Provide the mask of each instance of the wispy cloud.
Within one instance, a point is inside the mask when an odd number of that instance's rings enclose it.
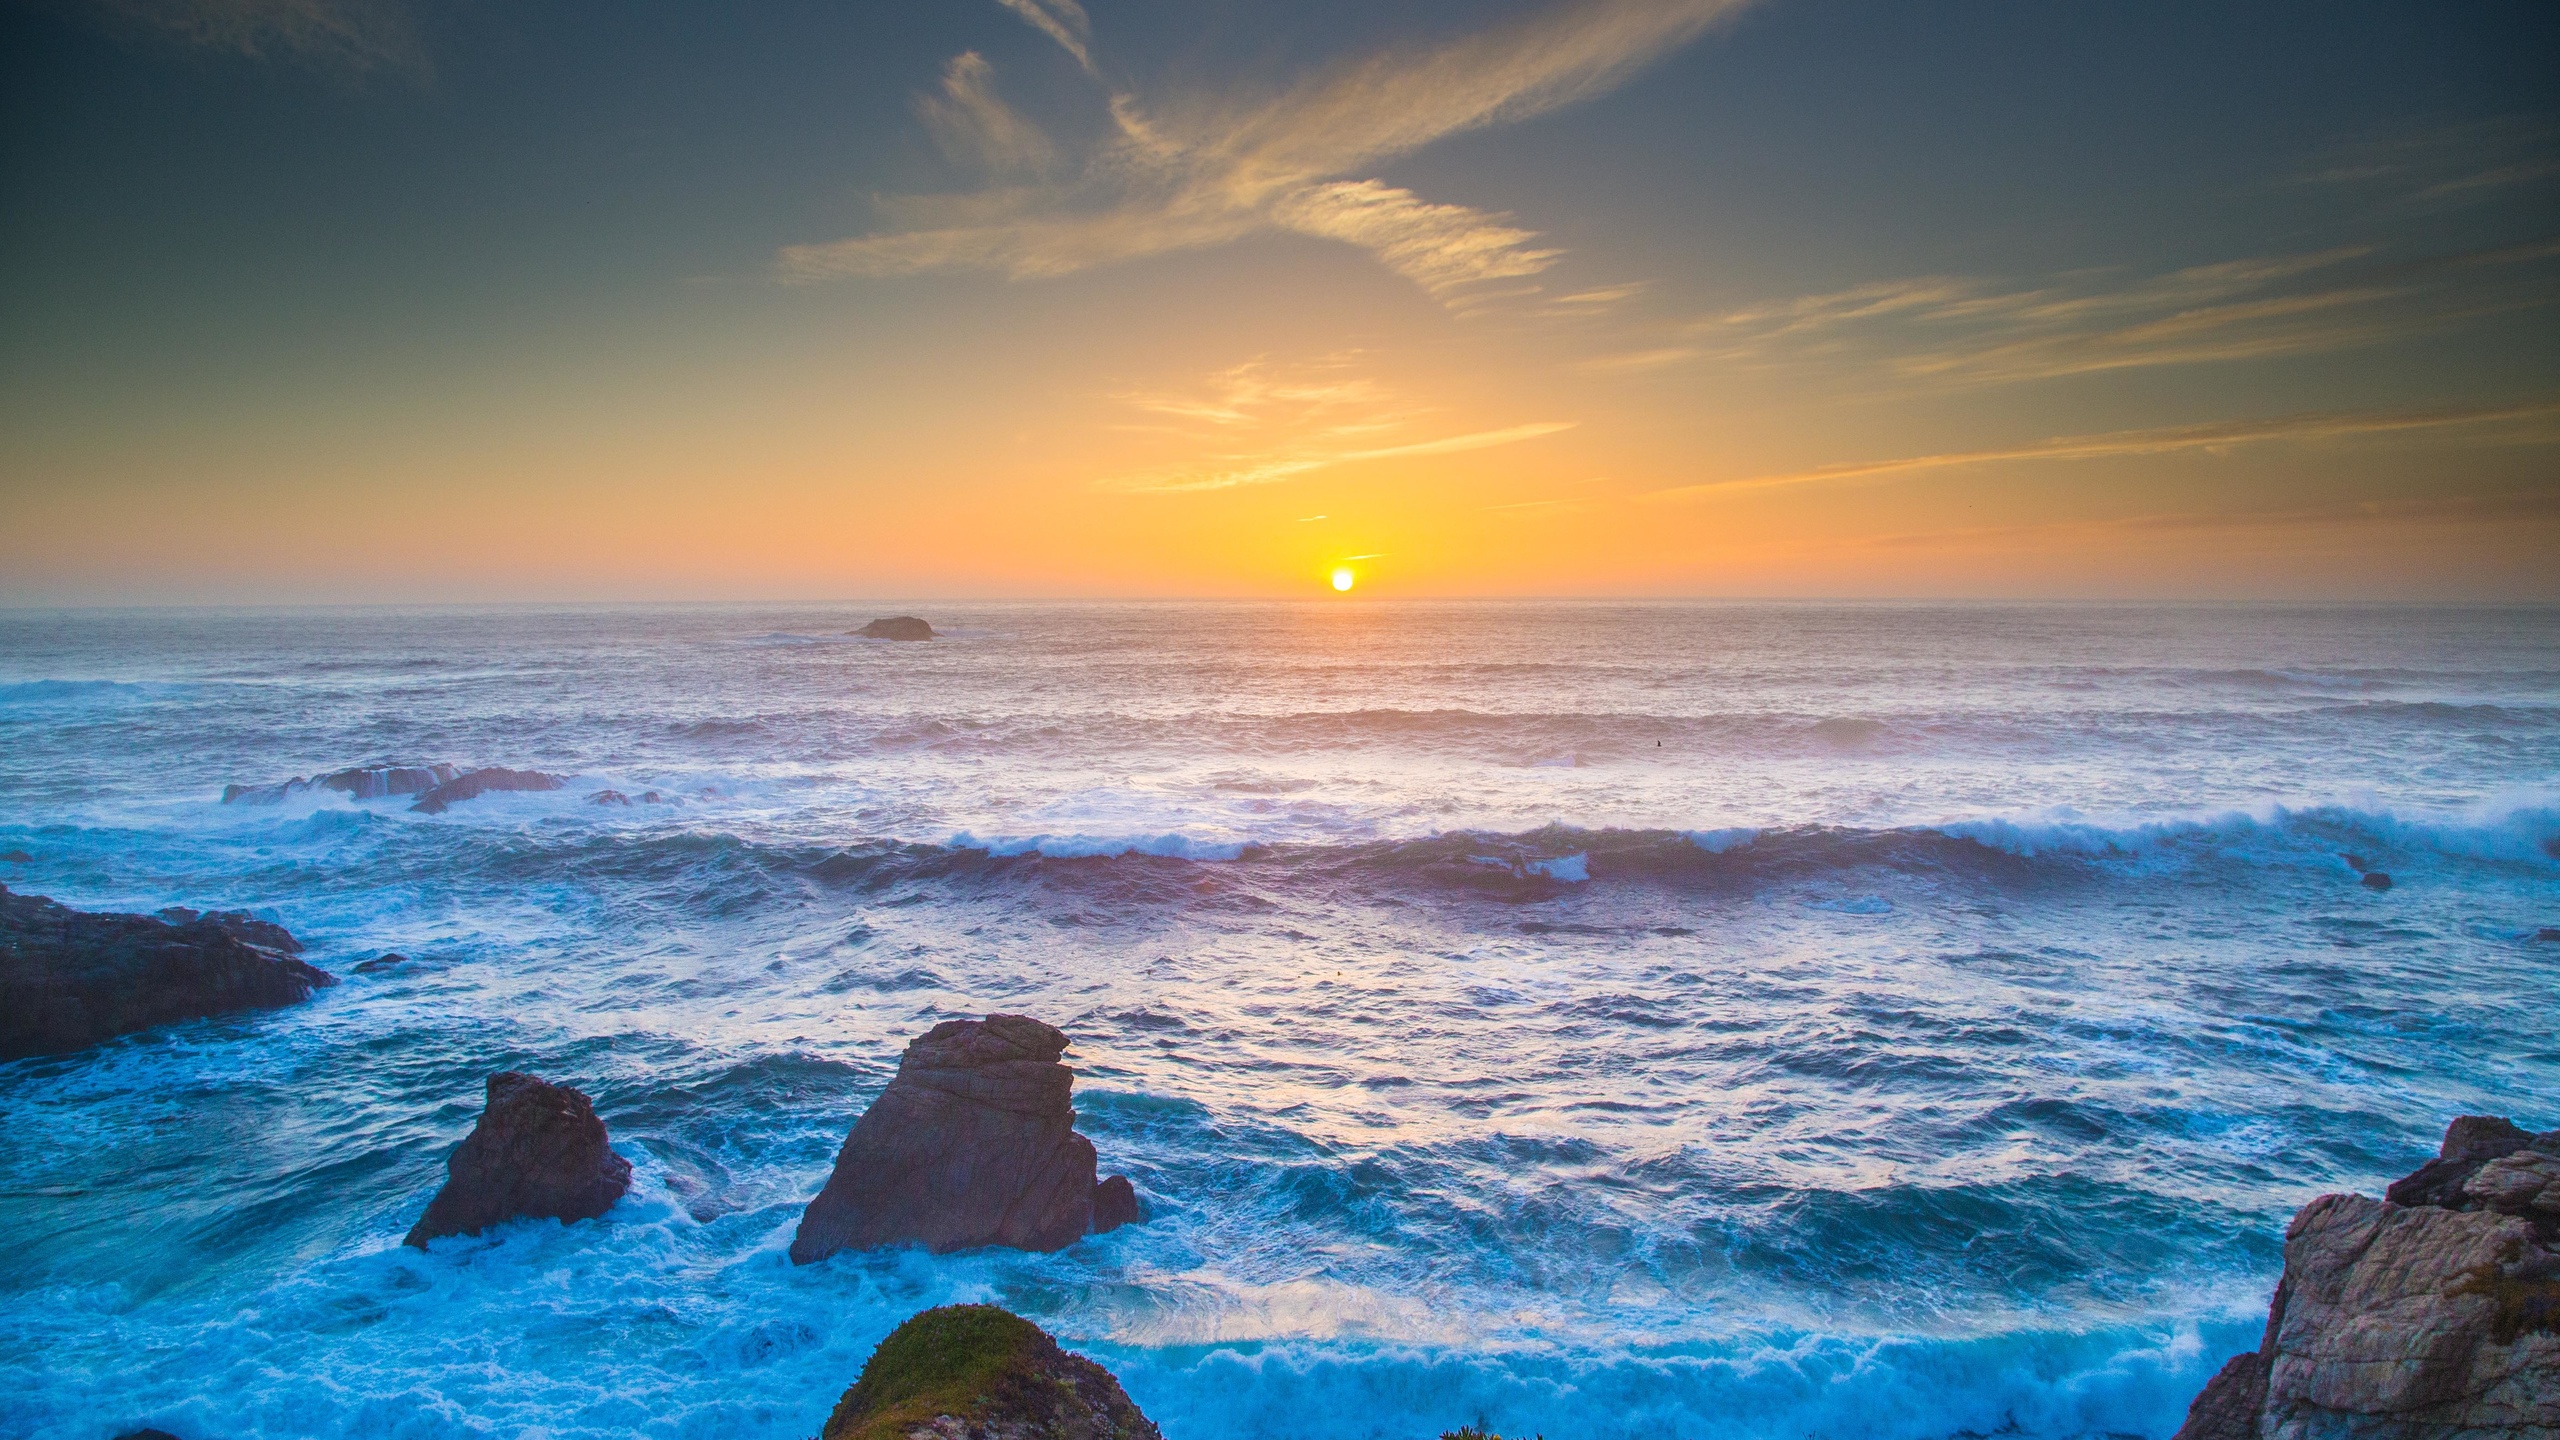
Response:
[[[2343,412],[2304,414],[2258,420],[2052,438],[2019,446],[1839,464],[1796,472],[1705,483],[1653,492],[1644,498],[1661,500],[1695,498],[1724,493],[1867,480],[1952,468],[2035,461],[2074,461],[2219,450],[2275,442],[2305,443],[2401,432],[2540,420],[2560,416],[2560,401],[2517,406],[2456,408],[2394,412]]]
[[[1424,199],[1359,172],[1452,134],[1518,121],[1596,95],[1743,8],[1749,0],[1579,0],[1433,48],[1382,54],[1336,66],[1274,97],[1240,104],[1215,97],[1179,97],[1160,113],[1127,91],[1108,94],[1113,133],[1070,182],[892,202],[884,207],[891,226],[872,235],[784,249],[777,266],[788,277],[881,276],[950,269],[990,270],[1019,278],[1058,275],[1117,261],[1230,242],[1260,231],[1293,231],[1356,245],[1451,305],[1486,282],[1517,282],[1544,271],[1560,254],[1503,214]],[[1097,73],[1082,11],[1063,0],[1001,0]]]
[[[1197,452],[1190,459],[1100,481],[1099,488],[1132,493],[1183,493],[1273,483],[1336,466],[1378,460],[1446,455],[1518,443],[1574,428],[1575,421],[1540,421],[1482,430],[1416,435],[1428,428],[1429,413],[1356,371],[1356,356],[1338,356],[1303,366],[1281,367],[1258,360],[1220,372],[1190,391],[1129,391],[1113,398],[1153,420]]]
[[[957,162],[974,164],[992,175],[1042,171],[1055,159],[1055,147],[1040,129],[1011,109],[993,92],[993,67],[976,52],[964,52],[946,65],[941,94],[919,97],[918,109],[941,149]]]
[[[1911,379],[1958,383],[2012,382],[2129,369],[2318,353],[2385,341],[2477,317],[2550,304],[2560,295],[2551,275],[2511,273],[2553,258],[2555,247],[2545,244],[2408,261],[2383,259],[2370,246],[2345,246],[2308,254],[2243,258],[2144,277],[2080,273],[2025,286],[1951,275],[1898,279],[1758,304],[1690,322],[1668,343],[1586,360],[1587,371],[1639,370],[1687,360],[1746,365],[1873,363]]]
[[[348,70],[424,73],[430,68],[405,7],[396,0],[96,0],[96,10],[113,21],[153,31],[189,43],[253,58],[285,57]]]
[[[1002,5],[1048,36],[1071,55],[1090,75],[1094,67],[1089,51],[1091,34],[1089,17],[1076,0],[997,0]]]

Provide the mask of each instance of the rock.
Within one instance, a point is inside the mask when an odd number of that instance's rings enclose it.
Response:
[[[2534,935],[2534,941],[2542,943],[2560,943],[2560,927],[2543,927]],[[19,854],[16,858],[31,858]]]
[[[1089,1140],[1073,1132],[1072,1072],[1058,1061],[1069,1043],[1061,1031],[1024,1016],[997,1014],[984,1020],[945,1021],[908,1045],[894,1080],[853,1126],[824,1188],[806,1209],[789,1252],[794,1263],[808,1263],[840,1250],[917,1242],[938,1253],[990,1245],[1053,1252],[1103,1227],[1097,1215],[1135,1209],[1124,1180],[1105,1201],[1096,1180],[1096,1155]]]
[[[2259,1415],[2264,1405],[2268,1376],[2268,1357],[2263,1352],[2253,1351],[2233,1356],[2193,1400],[2185,1420],[2172,1440],[2257,1440]]]
[[[2486,1163],[2524,1148],[2534,1137],[2503,1117],[2460,1116],[2450,1123],[2440,1147],[2440,1156],[2387,1188],[2384,1199],[2401,1206],[2435,1206],[2454,1209],[2464,1208],[2463,1186]]]
[[[408,963],[408,957],[396,952],[387,952],[382,955],[359,962],[349,968],[358,973],[369,974],[383,973]]]
[[[968,1304],[933,1308],[908,1319],[883,1340],[823,1427],[821,1440],[1159,1440],[1162,1432],[1141,1413],[1109,1371],[1089,1359],[1065,1351],[1037,1325],[996,1306]]]
[[[2538,1245],[2530,1225],[2509,1216],[2399,1206],[2361,1196],[2329,1194],[2305,1205],[2287,1232],[2285,1293],[2259,1432],[2263,1440],[2322,1440],[2334,1436],[2546,1436],[2560,1429],[2560,1267],[2560,1257]]]
[[[475,1234],[511,1218],[591,1219],[605,1214],[628,1188],[631,1164],[609,1147],[606,1128],[582,1092],[515,1071],[489,1077],[486,1104],[477,1125],[448,1158],[448,1179],[403,1243],[423,1248],[429,1240],[456,1234]]]
[[[2364,873],[2360,883],[2366,888],[2378,891],[2387,891],[2393,888],[2394,880],[2389,874],[2378,871]]]
[[[565,781],[560,777],[535,771],[520,771],[499,767],[488,767],[463,774],[429,789],[410,807],[412,811],[431,814],[441,813],[452,805],[467,801],[488,793],[506,791],[551,791],[563,788]]]
[[[273,804],[310,789],[312,782],[303,777],[295,777],[286,781],[263,785],[227,784],[220,799],[222,804]]]
[[[34,863],[34,856],[22,850],[12,850],[0,853],[0,863]],[[2560,932],[2552,932],[2555,939],[2560,937]]]
[[[587,797],[589,803],[604,806],[619,806],[628,807],[632,802],[630,797],[612,789],[605,789],[596,792]]]
[[[925,620],[911,615],[874,619],[859,630],[848,633],[864,638],[904,641],[926,641],[935,638],[936,633]]]
[[[116,1437],[116,1440],[180,1440],[176,1435],[156,1428],[145,1428],[128,1432]]]
[[[1102,1180],[1096,1187],[1093,1205],[1093,1232],[1100,1233],[1141,1220],[1141,1210],[1132,1184],[1125,1176],[1115,1175]]]
[[[457,778],[460,772],[450,764],[441,763],[422,766],[385,765],[350,768],[312,778],[297,777],[268,785],[226,785],[221,803],[272,804],[316,788],[343,793],[360,800],[389,796],[422,794]]]
[[[2391,1187],[2389,1200],[2326,1194],[2302,1208],[2288,1229],[2283,1270],[2260,1349],[2229,1361],[2198,1397],[2177,1440],[2551,1440],[2560,1436],[2560,1247],[2560,1129],[2536,1136],[2503,1119],[2465,1115],[2450,1124],[2438,1158]]]
[[[283,928],[239,914],[202,916],[176,923],[144,915],[83,913],[41,897],[14,895],[0,885],[0,1060],[78,1050],[119,1034],[212,1015],[295,1004],[336,980],[292,955],[301,948]]]
[[[440,763],[426,766],[383,766],[346,769],[320,778],[314,782],[321,787],[347,794],[357,799],[424,794],[457,778],[459,773],[454,765]]]
[[[2534,1225],[2544,1242],[2560,1240],[2560,1156],[2526,1148],[2488,1162],[2461,1187],[2467,1207],[2521,1218]]]

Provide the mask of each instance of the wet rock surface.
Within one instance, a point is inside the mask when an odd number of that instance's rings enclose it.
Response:
[[[1161,1440],[1161,1434],[1102,1365],[1065,1351],[1040,1327],[1001,1308],[987,1305],[953,1305],[927,1310],[907,1320],[882,1341],[823,1428],[821,1440],[1133,1440]]]
[[[423,793],[410,808],[415,812],[431,814],[441,813],[450,807],[490,793],[557,791],[565,786],[564,778],[542,772],[513,770],[502,767],[488,767],[460,775]]]
[[[460,772],[450,764],[439,763],[426,766],[386,765],[354,767],[315,777],[298,777],[267,785],[228,784],[224,789],[222,804],[271,804],[314,789],[326,789],[361,799],[422,794],[457,777]]]
[[[1063,1032],[1028,1017],[998,1014],[979,1020],[944,1022],[908,1045],[894,1080],[852,1128],[824,1188],[806,1209],[790,1250],[794,1262],[810,1262],[840,1250],[917,1242],[938,1253],[987,1246],[1046,1251],[1060,1249],[1089,1233],[1136,1217],[1135,1192],[1122,1177],[1098,1186],[1094,1146],[1073,1130],[1072,1072],[1059,1061],[1069,1042]]]
[[[0,1059],[74,1051],[118,1035],[183,1020],[298,1003],[336,979],[295,957],[302,947],[284,928],[235,912],[205,916],[178,906],[160,916],[82,913],[43,897],[16,895],[0,885]]]
[[[2389,1199],[2336,1194],[2319,1197],[2298,1212],[2287,1232],[2284,1268],[2260,1350],[2233,1358],[2196,1399],[2177,1440],[2553,1440],[2560,1435],[2560,1250],[2552,1247],[2560,1217],[2560,1130],[2534,1136],[2505,1120],[2467,1115],[2450,1125],[2438,1158],[2391,1187]]]
[[[447,1160],[448,1178],[403,1243],[421,1247],[434,1238],[475,1233],[515,1218],[591,1219],[602,1215],[627,1191],[631,1166],[609,1146],[606,1128],[584,1093],[516,1071],[490,1076],[484,1110],[475,1127]]]

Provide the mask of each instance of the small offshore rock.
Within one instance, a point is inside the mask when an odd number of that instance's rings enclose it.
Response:
[[[1125,1176],[1115,1175],[1099,1181],[1094,1194],[1092,1228],[1095,1233],[1105,1232],[1124,1225],[1137,1223],[1142,1217],[1138,1200],[1132,1184]]]
[[[33,863],[35,857],[24,850],[12,850],[0,853],[0,863]],[[2555,938],[2560,938],[2560,932],[2545,932]]]
[[[534,771],[521,771],[498,767],[489,767],[462,774],[423,793],[410,808],[416,813],[439,814],[451,806],[494,792],[534,792],[559,790],[566,784],[562,777]]]
[[[903,641],[926,641],[936,638],[936,633],[927,621],[915,616],[896,616],[875,619],[851,634],[864,638]]]
[[[479,1121],[447,1160],[448,1179],[403,1243],[423,1248],[429,1240],[456,1234],[475,1234],[513,1218],[555,1218],[566,1222],[600,1217],[628,1188],[631,1164],[609,1147],[606,1128],[584,1093],[519,1072],[502,1072],[487,1079],[485,1107]]]
[[[2387,891],[2393,888],[2394,880],[2389,874],[2378,871],[2365,872],[2361,878],[2361,884],[2366,888],[2378,891]]]
[[[0,1060],[75,1051],[120,1034],[212,1015],[296,1004],[337,980],[293,955],[302,948],[282,927],[238,913],[199,916],[177,923],[147,915],[85,913],[42,897],[15,895],[0,885]]]
[[[409,957],[396,952],[387,952],[381,955],[357,963],[350,968],[356,973],[371,974],[383,973],[409,963]]]
[[[346,769],[321,777],[315,782],[318,786],[362,799],[424,794],[455,779],[460,773],[454,765],[440,763],[424,766],[400,766],[392,765]]]
[[[604,806],[619,806],[628,807],[632,802],[630,797],[612,789],[605,789],[596,792],[587,797],[589,803]]]
[[[2544,927],[2539,929],[2533,938],[2536,942],[2545,943],[2560,943],[2560,927]]]
[[[138,1430],[126,1432],[118,1436],[115,1440],[180,1440],[169,1432],[155,1428],[144,1428]]]
[[[1134,1404],[1108,1369],[1063,1349],[1039,1326],[998,1306],[968,1304],[934,1307],[908,1319],[882,1341],[823,1426],[821,1440],[1131,1440],[1161,1440],[1161,1432]]]
[[[938,1253],[990,1246],[1054,1252],[1086,1235],[1134,1217],[1134,1193],[1123,1180],[1104,1201],[1092,1143],[1073,1131],[1072,1072],[1059,1061],[1069,1042],[1063,1032],[1029,1017],[999,1014],[983,1020],[944,1021],[906,1047],[896,1077],[853,1126],[824,1188],[807,1206],[789,1251],[794,1263],[808,1263],[838,1251],[917,1242]]]

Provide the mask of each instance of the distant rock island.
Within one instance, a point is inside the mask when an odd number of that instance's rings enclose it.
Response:
[[[991,1246],[1051,1252],[1139,1217],[1136,1194],[1124,1176],[1097,1182],[1097,1156],[1090,1141],[1073,1131],[1072,1072],[1059,1061],[1069,1041],[1063,1032],[1026,1016],[996,1014],[982,1020],[945,1021],[908,1045],[894,1080],[852,1128],[824,1188],[806,1210],[788,1253],[796,1264],[817,1260],[837,1251],[918,1242],[937,1253]]]
[[[864,638],[903,641],[926,641],[936,638],[936,633],[927,621],[910,615],[874,619],[860,629],[847,633]]]
[[[2560,1129],[2534,1136],[2505,1119],[2465,1115],[2450,1123],[2438,1158],[2391,1186],[2382,1200],[2351,1194],[2324,1195],[2303,1206],[2287,1229],[2284,1267],[2259,1349],[2232,1357],[2199,1394],[2175,1440],[2416,1440],[2420,1437],[2542,1437],[2560,1433]]]
[[[559,790],[566,784],[561,776],[492,766],[466,772],[451,764],[439,763],[430,765],[357,767],[308,778],[297,776],[282,782],[258,785],[232,784],[224,787],[223,804],[273,804],[313,790],[331,790],[361,801],[393,796],[416,796],[411,810],[431,814],[442,813],[447,807],[493,792]]]
[[[0,885],[0,1060],[79,1050],[114,1036],[187,1019],[299,1003],[336,978],[297,958],[302,946],[283,927],[237,912],[208,914],[173,906],[157,916],[80,912],[43,897],[16,895]]]

